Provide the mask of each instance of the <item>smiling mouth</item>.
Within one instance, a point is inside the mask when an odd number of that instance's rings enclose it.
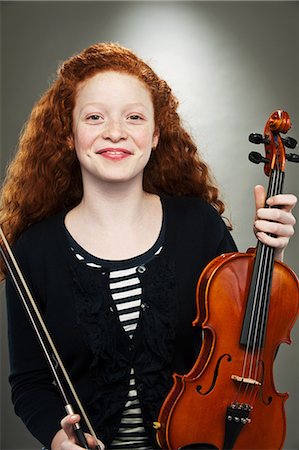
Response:
[[[133,154],[132,152],[126,149],[120,148],[105,148],[97,151],[96,154],[100,155],[106,158],[116,160],[122,159],[130,156]]]

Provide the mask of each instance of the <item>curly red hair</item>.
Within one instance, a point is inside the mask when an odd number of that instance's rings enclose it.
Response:
[[[70,208],[79,203],[83,195],[80,167],[72,143],[72,114],[78,85],[98,72],[111,71],[123,72],[135,76],[145,84],[151,93],[154,107],[155,122],[160,133],[159,142],[144,172],[144,188],[146,192],[176,196],[197,196],[212,204],[221,214],[224,210],[223,202],[218,198],[218,191],[207,166],[200,158],[195,144],[182,125],[177,110],[178,102],[167,83],[159,78],[148,65],[129,50],[115,43],[101,43],[93,45],[64,62],[58,71],[57,79],[48,90],[35,105],[21,136],[18,151],[8,170],[6,179],[2,189],[0,219],[8,240],[12,244],[24,229],[31,224],[56,213],[63,208]]]

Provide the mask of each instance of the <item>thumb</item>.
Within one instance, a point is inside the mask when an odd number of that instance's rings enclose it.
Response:
[[[257,211],[260,207],[261,208],[265,207],[266,195],[266,193],[264,187],[260,185],[256,185],[254,188],[255,206]]]

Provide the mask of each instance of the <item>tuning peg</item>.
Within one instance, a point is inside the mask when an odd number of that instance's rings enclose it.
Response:
[[[296,148],[297,144],[297,142],[294,138],[288,137],[286,138],[282,138],[282,140],[284,144],[287,148],[291,148],[292,149]]]
[[[263,135],[259,133],[251,133],[249,136],[249,140],[251,143],[258,144],[265,143],[269,143],[268,139],[263,137]]]
[[[256,164],[263,163],[269,163],[269,160],[261,155],[260,153],[256,152],[251,152],[248,156],[249,160],[254,163]]]
[[[288,153],[290,154],[286,154],[286,158],[288,161],[298,163],[299,161],[299,155],[292,153]]]

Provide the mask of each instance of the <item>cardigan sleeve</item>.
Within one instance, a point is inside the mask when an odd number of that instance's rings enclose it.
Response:
[[[6,291],[8,322],[8,335],[10,366],[10,375],[9,379],[12,390],[12,399],[16,413],[23,421],[33,436],[49,449],[53,437],[60,428],[60,420],[65,414],[61,399],[53,380],[51,373],[29,320],[19,297],[10,279],[6,279]],[[33,286],[28,255],[30,250],[26,239],[21,238],[15,247],[14,252],[30,287],[34,297],[38,301],[38,292]],[[38,277],[38,267],[34,274]]]
[[[224,227],[223,228],[223,233],[222,238],[219,243],[216,253],[216,255],[219,255],[223,253],[237,252],[238,250],[233,238],[231,234],[224,223],[223,222]]]

